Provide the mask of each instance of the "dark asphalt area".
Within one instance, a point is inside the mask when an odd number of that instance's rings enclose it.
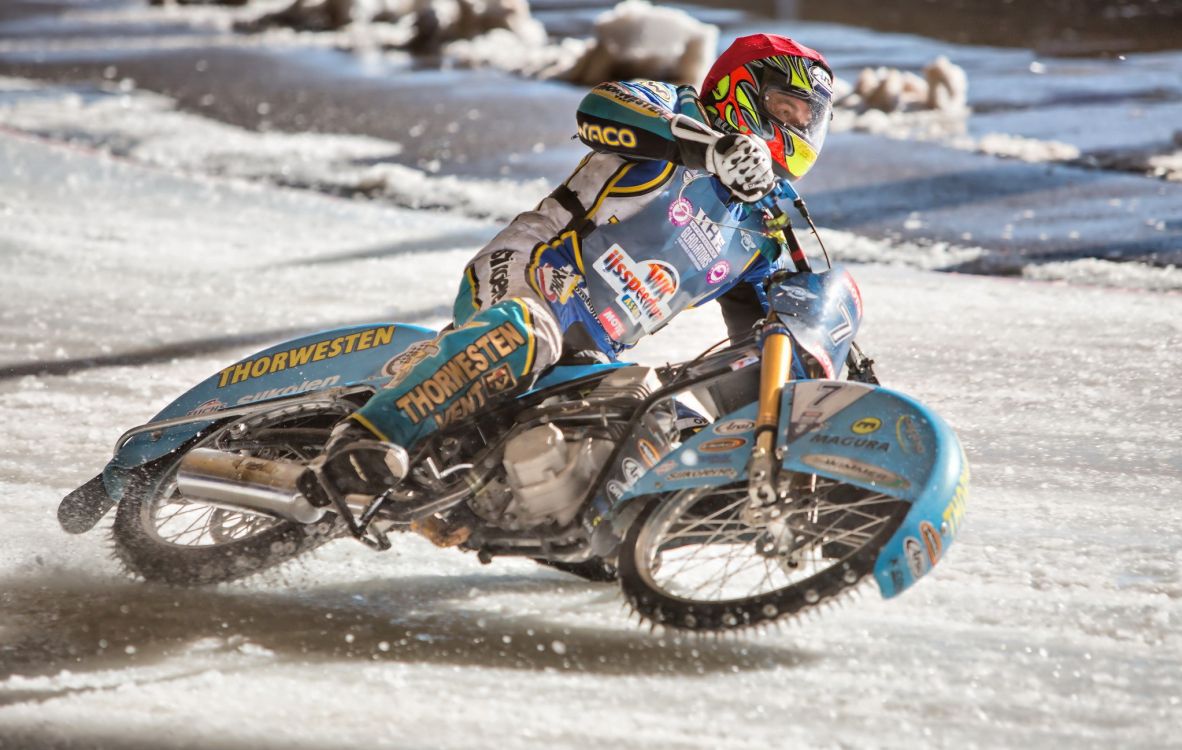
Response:
[[[497,71],[448,69],[430,58],[409,62],[394,56],[378,62],[327,47],[230,38],[215,31],[176,23],[83,25],[54,21],[54,4],[20,0],[0,5],[0,42],[37,36],[58,43],[41,48],[0,48],[0,74],[82,86],[110,85],[113,79],[133,78],[135,87],[174,97],[181,109],[250,129],[370,135],[401,143],[400,163],[463,176],[563,179],[584,151],[576,141],[573,112],[585,90],[565,83],[529,80]],[[820,224],[868,236],[985,247],[997,256],[1037,261],[1090,257],[1144,261],[1159,265],[1182,263],[1182,195],[1182,184],[1095,169],[1002,159],[923,142],[895,140],[862,133],[834,133],[820,164],[800,186]],[[167,44],[110,45],[110,38],[165,39]],[[102,0],[103,6],[120,7],[131,0]],[[918,212],[923,221],[906,222]]]

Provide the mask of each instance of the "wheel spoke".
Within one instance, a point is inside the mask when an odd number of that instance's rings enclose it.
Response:
[[[750,525],[739,518],[748,501],[745,485],[687,490],[668,496],[646,521],[637,543],[636,561],[645,584],[672,600],[690,603],[741,603],[804,585],[842,563],[841,574],[850,568],[844,561],[868,544],[880,543],[904,506],[895,498],[818,478],[815,489],[790,499],[774,523]],[[845,576],[833,574],[839,589]]]

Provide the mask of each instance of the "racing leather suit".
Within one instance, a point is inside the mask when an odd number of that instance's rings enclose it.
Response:
[[[497,395],[568,356],[611,361],[645,334],[656,331],[683,309],[719,299],[731,338],[748,330],[767,308],[761,283],[773,267],[778,247],[764,235],[760,214],[735,200],[704,167],[706,146],[677,137],[673,123],[679,113],[706,122],[694,87],[645,81],[601,83],[585,97],[577,113],[580,140],[592,149],[571,175],[533,210],[520,214],[468,263],[454,306],[454,327],[410,349],[390,363],[391,382],[350,418],[383,440],[408,447],[431,431],[462,421]]]

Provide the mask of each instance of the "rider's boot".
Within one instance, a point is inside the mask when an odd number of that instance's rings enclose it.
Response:
[[[322,464],[324,476],[342,494],[362,494],[375,496],[398,484],[407,475],[409,462],[405,449],[395,444],[376,440],[374,435],[352,421],[342,421],[336,425],[326,446]]]
[[[373,434],[355,422],[348,420],[340,423],[335,427],[326,447],[322,471],[329,482],[342,494],[354,493],[375,496],[398,484],[408,473],[408,460],[406,451],[399,446],[375,439]],[[463,543],[469,538],[472,529],[466,523],[449,521],[435,514],[411,523],[410,528],[439,547],[453,547]]]

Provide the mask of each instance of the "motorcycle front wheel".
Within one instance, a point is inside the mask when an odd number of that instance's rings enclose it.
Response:
[[[185,496],[177,489],[176,476],[182,457],[195,447],[210,447],[268,459],[309,460],[321,452],[333,425],[350,410],[338,403],[325,401],[289,405],[223,424],[176,452],[134,471],[129,477],[112,528],[115,554],[129,571],[151,581],[190,586],[230,581],[256,573],[301,555],[339,535],[342,527],[332,513],[314,524],[301,524],[268,516],[218,507]]]
[[[872,571],[880,548],[891,538],[910,506],[888,495],[815,476],[781,505],[779,518],[767,523],[748,524],[743,511],[748,502],[746,483],[684,490],[655,497],[632,523],[621,547],[618,560],[619,576],[625,597],[641,617],[661,626],[690,631],[728,631],[757,626],[796,615],[850,590]]]

